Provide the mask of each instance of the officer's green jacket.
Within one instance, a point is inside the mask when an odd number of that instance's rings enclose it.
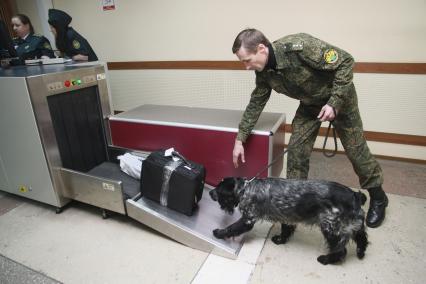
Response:
[[[83,55],[88,56],[88,61],[97,61],[98,59],[97,55],[95,53],[90,45],[87,40],[76,31],[72,28],[70,26],[67,30],[66,35],[66,46],[65,55],[71,58],[76,55],[79,54]]]
[[[32,59],[41,58],[41,56],[47,56],[51,58],[55,57],[51,46],[49,40],[45,37],[41,35],[35,34],[30,33],[25,39],[18,38],[14,38],[13,41],[16,50],[19,57],[24,60],[28,59]]]
[[[355,89],[352,81],[354,60],[350,54],[338,48],[307,34],[302,33],[286,36],[272,43],[273,50],[277,64],[275,69],[266,68],[260,72],[256,72],[256,87],[252,93],[251,98],[240,123],[237,139],[245,142],[258,119],[271,94],[271,89],[295,99],[300,100],[302,104],[320,106],[327,104],[342,112],[350,102],[350,96],[355,95]]]

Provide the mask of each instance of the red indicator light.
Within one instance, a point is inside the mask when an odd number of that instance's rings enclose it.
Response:
[[[64,84],[66,87],[70,87],[71,83],[69,80],[66,80],[64,83]]]

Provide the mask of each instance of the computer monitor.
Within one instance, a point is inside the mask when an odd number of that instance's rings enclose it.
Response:
[[[12,39],[9,33],[3,20],[0,20],[0,58],[11,58],[18,57],[18,55],[14,47]]]

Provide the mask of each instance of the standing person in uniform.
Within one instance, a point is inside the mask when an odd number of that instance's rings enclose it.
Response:
[[[13,43],[19,57],[23,60],[30,59],[51,58],[55,57],[49,41],[47,38],[41,35],[35,34],[34,29],[30,20],[26,15],[22,14],[18,14],[13,16],[11,20],[13,30],[17,37],[13,39]]]
[[[48,21],[50,25],[51,30],[55,37],[56,45],[59,50],[63,55],[73,59],[75,61],[97,61],[98,59],[95,53],[90,45],[87,40],[71,27],[68,25],[72,22],[72,17],[63,11],[55,9],[49,9],[48,16]]]
[[[238,168],[239,158],[244,164],[245,160],[243,144],[249,136],[270,96],[271,89],[300,101],[299,105],[292,123],[292,133],[289,144],[293,146],[288,150],[287,178],[307,179],[308,175],[310,155],[321,124],[318,120],[323,121],[332,121],[355,171],[358,176],[361,187],[368,190],[370,197],[370,206],[367,214],[366,223],[368,227],[379,227],[385,217],[385,210],[388,204],[388,199],[382,188],[383,174],[380,166],[370,152],[363,133],[362,121],[360,116],[355,88],[352,81],[354,60],[350,54],[338,48],[307,34],[298,34],[286,36],[272,43],[259,31],[254,29],[245,29],[239,33],[234,42],[232,50],[248,70],[254,70],[256,75],[256,87],[252,93],[250,101],[245,110],[240,124],[233,151],[233,165]],[[300,144],[294,145],[295,140]]]

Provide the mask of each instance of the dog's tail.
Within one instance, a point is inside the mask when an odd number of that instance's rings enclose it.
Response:
[[[354,192],[355,198],[355,199],[360,206],[364,205],[367,199],[366,195],[360,191],[356,192]]]

